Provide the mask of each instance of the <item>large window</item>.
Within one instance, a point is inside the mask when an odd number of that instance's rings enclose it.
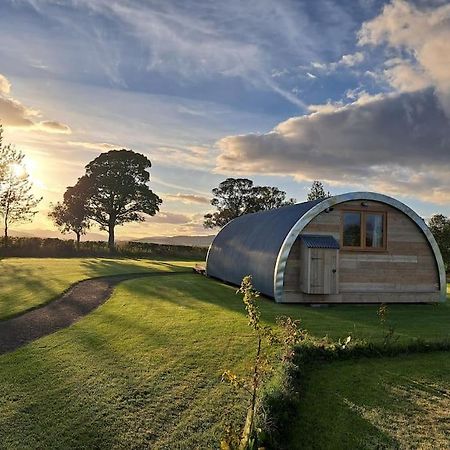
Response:
[[[386,247],[386,232],[385,228],[386,216],[385,212],[359,211],[344,211],[342,223],[342,247],[349,249],[376,250],[384,250]]]

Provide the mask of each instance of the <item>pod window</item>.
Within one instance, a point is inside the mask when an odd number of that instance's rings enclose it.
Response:
[[[386,250],[386,213],[382,212],[364,211],[344,211],[342,222],[342,247],[346,249],[363,250]]]

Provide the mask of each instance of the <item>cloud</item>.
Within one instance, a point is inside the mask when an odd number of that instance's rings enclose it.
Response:
[[[67,134],[71,133],[70,127],[60,122],[49,120],[38,120],[41,116],[41,112],[24,105],[18,100],[10,96],[11,84],[9,80],[4,75],[0,74],[0,122],[4,125],[14,127],[19,127],[30,130],[37,131],[41,131],[49,133],[62,133]]]
[[[346,6],[324,0],[306,5],[294,2],[252,1],[231,0],[212,5],[207,2],[158,2],[94,0],[68,0],[62,5],[50,0],[27,1],[46,22],[56,22],[58,26],[43,34],[54,40],[55,29],[67,30],[53,46],[60,51],[58,55],[50,55],[40,49],[32,58],[50,66],[50,70],[57,73],[69,72],[71,76],[83,79],[92,74],[80,73],[81,65],[84,72],[96,71],[106,77],[111,84],[132,87],[136,80],[148,79],[147,72],[164,76],[179,85],[193,84],[197,88],[198,84],[206,80],[257,90],[263,95],[276,93],[302,109],[306,106],[290,91],[289,80],[281,80],[274,68],[281,68],[281,76],[287,60],[292,69],[315,59],[326,50],[327,54],[337,54],[348,35],[354,32],[354,21]],[[130,61],[137,63],[132,77],[129,71]],[[79,62],[80,47],[84,62],[89,61],[89,68]],[[81,25],[79,19],[81,15],[86,18]],[[77,49],[77,54],[70,52],[72,48]]]
[[[38,128],[44,131],[51,133],[55,133],[70,134],[71,130],[69,126],[60,122],[54,121],[42,121],[36,124]]]
[[[335,184],[356,185],[386,192],[415,195],[435,201],[447,201],[450,190],[450,160],[449,155],[450,129],[448,120],[431,89],[409,93],[369,96],[365,94],[352,103],[344,106],[334,105],[307,115],[291,118],[279,124],[270,132],[263,134],[250,134],[225,137],[216,144],[221,152],[217,159],[216,171],[222,173],[290,175],[300,180],[322,179]]]
[[[364,59],[364,54],[361,52],[357,52],[353,54],[347,54],[343,55],[341,59],[338,63],[338,64],[351,67],[355,65],[360,64]]]
[[[446,4],[433,8],[420,9],[412,3],[401,0],[395,0],[390,4],[385,6],[381,14],[372,20],[363,24],[359,33],[359,44],[375,46],[385,45],[390,52],[395,51],[400,55],[406,54],[406,58],[396,59],[385,72],[385,78],[393,87],[401,91],[419,89],[427,85],[433,85],[440,100],[446,111],[450,116],[450,4]]]
[[[193,204],[191,203],[202,204],[210,204],[210,199],[204,196],[195,194],[188,194],[179,193],[175,194],[167,194],[163,196],[165,200],[181,201],[182,203]]]
[[[7,78],[4,75],[0,74],[0,94],[9,94],[11,86],[11,84]]]
[[[153,223],[157,223],[178,224],[185,224],[190,222],[191,216],[187,214],[176,213],[170,212],[164,212],[162,211],[153,216],[148,219]]]
[[[365,59],[365,55],[361,52],[356,52],[352,54],[345,54],[337,61],[329,63],[323,63],[315,61],[311,63],[311,66],[316,69],[321,71],[325,71],[329,74],[335,71],[340,68],[348,68],[362,63]]]
[[[97,142],[77,141],[68,141],[67,144],[71,146],[81,147],[89,150],[98,151],[107,151],[115,149],[122,148],[122,146],[119,146],[114,144],[103,142]]]
[[[32,127],[34,123],[31,118],[36,115],[34,111],[26,107],[18,101],[12,98],[10,98],[0,93],[0,119],[3,124],[4,125],[16,127]]]
[[[347,105],[343,100],[308,106],[309,114],[291,118],[279,124],[270,132],[263,134],[249,134],[225,137],[216,143],[220,153],[216,162],[216,172],[228,173],[290,175],[299,180],[323,179],[334,185],[353,185],[363,189],[371,189],[393,194],[415,196],[438,203],[447,202],[450,191],[450,153],[450,5],[421,9],[402,0],[395,0],[384,8],[379,16],[363,24],[358,34],[359,45],[384,46],[386,58],[381,71],[370,72],[375,81],[388,83],[395,92],[373,94],[366,92],[363,87],[346,90]],[[345,54],[338,62],[326,64],[318,62],[311,64],[315,69],[330,71],[359,64],[365,59],[364,53]]]
[[[173,166],[179,166],[188,167],[205,170],[212,166],[213,162],[208,154],[209,150],[208,148],[200,146],[161,146],[152,150],[152,160],[157,161],[166,165],[169,164]]]
[[[432,85],[432,81],[423,69],[417,66],[412,65],[409,61],[404,60],[400,58],[393,58],[385,62],[386,69],[384,71],[384,79],[388,81],[388,83],[398,91],[404,92],[420,90]]]

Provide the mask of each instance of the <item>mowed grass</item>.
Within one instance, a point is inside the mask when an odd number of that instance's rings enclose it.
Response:
[[[198,276],[178,274],[171,277],[155,277],[124,282],[119,286],[110,300],[74,326],[41,339],[17,351],[0,357],[0,442],[2,448],[55,448],[111,448],[194,449],[217,448],[226,420],[241,422],[245,417],[245,405],[230,385],[221,382],[221,374],[228,368],[243,374],[247,369],[256,345],[233,289]],[[233,307],[225,306],[231,302]]]
[[[100,276],[151,271],[173,271],[180,270],[194,264],[193,262],[170,261],[154,261],[146,259],[124,259],[90,258],[5,258],[0,260],[0,320],[6,319],[52,300],[77,281]]]
[[[324,365],[309,371],[302,393],[299,414],[294,423],[289,445],[290,449],[313,449],[324,450],[357,449],[450,449],[450,355],[447,351],[427,354],[417,354],[392,358],[364,359],[357,361],[342,361]]]
[[[118,286],[110,300],[76,324],[0,358],[0,448],[10,449],[47,448],[105,448],[200,449],[217,448],[227,422],[242,423],[245,417],[245,402],[233,388],[221,382],[221,373],[228,368],[242,375],[249,371],[256,344],[247,324],[241,297],[234,294],[237,289],[194,274],[177,274],[126,281]],[[448,423],[441,417],[448,408],[450,356],[447,352],[404,357],[340,362],[317,367],[309,374],[305,390],[301,392],[302,402],[299,420],[295,422],[290,448],[439,448]],[[302,325],[316,336],[344,337],[349,334],[374,341],[383,339],[376,306],[337,306],[326,308],[311,308],[299,305],[279,305],[262,297],[260,305],[264,322],[273,326],[277,316],[288,315],[302,320]],[[403,342],[411,339],[442,340],[449,334],[450,309],[448,303],[435,306],[423,305],[391,305],[388,314]],[[65,262],[67,273],[84,260],[34,260],[42,268],[26,267],[29,260],[24,260],[24,267],[36,281],[34,294],[39,295],[40,276],[47,262]],[[145,271],[149,267],[180,271],[184,264],[144,261],[139,262]],[[410,408],[417,416],[401,437]],[[102,260],[92,260],[90,269],[100,275]],[[425,435],[433,446],[415,446]],[[118,264],[135,265],[132,260],[119,260]]]

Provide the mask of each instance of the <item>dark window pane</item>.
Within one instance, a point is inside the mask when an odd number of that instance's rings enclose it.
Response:
[[[384,219],[383,221],[384,217],[382,214],[368,213],[366,216],[366,247],[377,248],[383,248]]]
[[[343,246],[350,247],[360,247],[361,243],[361,214],[357,212],[345,212],[343,219]]]

